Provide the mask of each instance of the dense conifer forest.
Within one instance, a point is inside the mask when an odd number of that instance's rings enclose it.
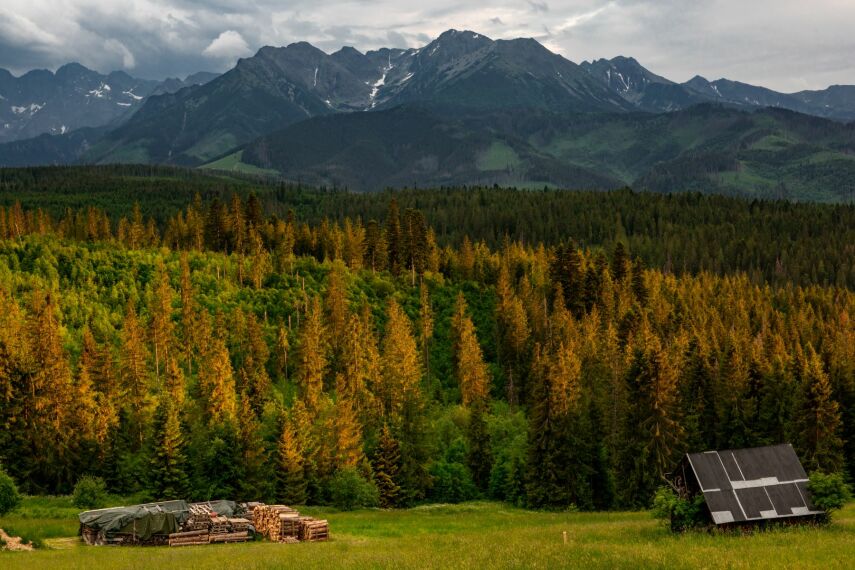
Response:
[[[357,489],[365,502],[389,507],[490,497],[532,507],[597,509],[646,506],[682,453],[693,450],[792,442],[809,472],[855,470],[855,306],[853,260],[853,207],[757,202],[695,196],[538,192],[478,189],[360,195],[261,185],[249,180],[221,179],[203,193],[204,179],[171,180],[153,204],[125,190],[103,208],[63,200],[76,189],[52,192],[18,173],[4,172],[2,197],[24,184],[23,203],[8,199],[0,218],[0,461],[28,493],[65,493],[83,473],[102,476],[115,493],[145,492],[157,499],[230,497],[295,503],[328,503],[342,488]]]
[[[779,201],[753,201],[692,193],[665,195],[624,190],[611,192],[474,188],[423,189],[356,194],[340,190],[316,189],[232,174],[208,174],[168,167],[120,166],[0,169],[0,204],[10,208],[17,202],[35,213],[39,208],[56,220],[67,216],[67,209],[77,210],[91,206],[101,209],[115,223],[121,217],[131,217],[136,203],[147,221],[151,217],[159,231],[165,231],[167,222],[199,195],[206,214],[215,199],[226,205],[236,193],[244,199],[255,192],[263,215],[287,219],[289,215],[317,227],[325,221],[383,220],[393,196],[402,212],[411,208],[420,210],[433,228],[438,245],[460,247],[465,237],[495,249],[503,246],[506,237],[533,247],[540,243],[553,247],[571,238],[581,248],[601,248],[610,252],[620,241],[649,267],[676,274],[709,271],[721,275],[744,271],[753,283],[836,285],[855,288],[855,205],[825,205]]]

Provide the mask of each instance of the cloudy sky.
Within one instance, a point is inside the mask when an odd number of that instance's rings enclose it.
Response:
[[[830,84],[855,84],[855,0],[495,0],[491,1],[441,0],[418,2],[403,0],[243,0],[2,0],[0,7],[0,66],[18,74],[37,67],[53,69],[69,61],[77,61],[102,72],[120,68],[140,77],[183,76],[199,70],[223,71],[264,45],[283,45],[304,39],[329,52],[349,44],[363,51],[379,47],[418,47],[448,28],[474,30],[494,38],[532,37],[573,61],[629,54],[656,73],[683,82],[698,73],[710,79],[725,77],[788,91],[825,87]]]

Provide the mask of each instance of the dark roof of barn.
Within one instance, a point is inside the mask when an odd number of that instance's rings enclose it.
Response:
[[[807,490],[808,477],[791,445],[781,445],[743,449],[712,451],[688,454],[686,458],[696,478],[713,520],[717,524],[766,520],[816,515],[823,513],[813,505]]]

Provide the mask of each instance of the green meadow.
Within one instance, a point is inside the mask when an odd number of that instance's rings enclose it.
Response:
[[[851,568],[855,555],[855,503],[836,515],[833,525],[823,528],[799,527],[752,533],[696,533],[674,536],[646,512],[550,513],[523,510],[496,503],[473,503],[425,506],[407,510],[339,512],[311,507],[304,511],[330,520],[333,538],[327,543],[279,544],[264,542],[177,548],[161,547],[87,547],[76,538],[76,511],[67,498],[29,498],[18,513],[0,518],[0,527],[35,541],[40,547],[31,552],[0,552],[0,569],[67,568],[328,568],[574,568],[578,567],[683,568]]]

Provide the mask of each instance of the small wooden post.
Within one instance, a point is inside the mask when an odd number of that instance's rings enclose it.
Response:
[[[566,545],[568,542],[567,531],[563,531],[563,543]]]

